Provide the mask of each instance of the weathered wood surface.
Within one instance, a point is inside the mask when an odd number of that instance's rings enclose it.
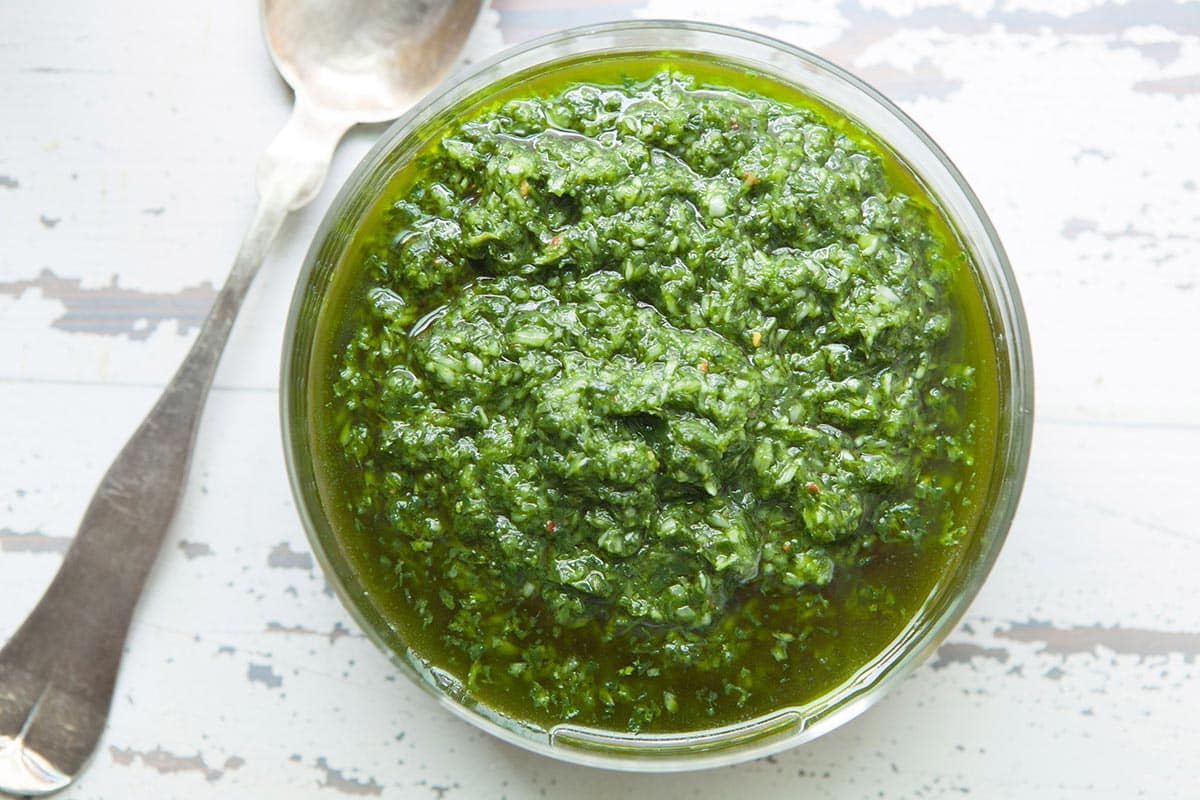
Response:
[[[357,130],[337,155],[329,186],[311,207],[290,221],[242,311],[205,416],[189,488],[135,623],[110,725],[92,768],[66,798],[135,797],[657,798],[1200,797],[1200,526],[1196,514],[1200,443],[1200,4],[1157,0],[874,1],[494,0],[469,48],[474,57],[551,29],[614,17],[690,17],[739,24],[806,46],[855,71],[893,97],[939,141],[971,181],[1009,248],[1030,315],[1037,371],[1039,417],[1028,484],[1007,548],[964,623],[928,663],[868,714],[816,743],[758,763],[690,776],[625,776],[562,766],[499,743],[450,717],[395,673],[355,628],[313,565],[286,486],[277,423],[277,373],[282,325],[299,262],[325,206],[381,128]],[[103,4],[59,1],[0,6],[0,471],[0,638],[14,631],[54,572],[97,479],[184,355],[251,213],[255,159],[285,118],[290,96],[270,67],[250,1]]]

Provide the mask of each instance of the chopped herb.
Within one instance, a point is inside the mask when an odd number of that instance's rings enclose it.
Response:
[[[811,699],[837,685],[897,636],[970,536],[977,464],[988,465],[987,436],[977,434],[978,386],[987,386],[986,340],[963,332],[978,315],[966,259],[928,199],[879,144],[833,111],[783,91],[773,100],[715,68],[609,81],[566,79],[542,96],[520,94],[457,122],[390,189],[343,269],[353,276],[343,302],[322,312],[335,321],[315,423],[326,443],[328,481],[345,512],[336,529],[348,553],[357,554],[373,600],[421,654],[463,680],[477,697],[524,721],[548,726],[562,721],[632,731],[685,730],[736,721]]]

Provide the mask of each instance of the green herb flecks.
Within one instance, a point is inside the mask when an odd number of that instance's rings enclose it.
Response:
[[[747,718],[824,692],[875,653],[902,627],[963,538],[977,447],[970,414],[975,368],[966,358],[954,297],[966,264],[955,242],[933,225],[930,204],[895,185],[880,146],[817,109],[731,89],[716,90],[683,73],[661,73],[641,82],[573,83],[545,97],[517,97],[461,123],[427,152],[366,237],[330,370],[333,376],[319,426],[334,431],[350,528],[339,533],[348,548],[371,554],[373,582],[421,653],[461,678],[474,695],[525,720],[631,730],[686,730]]]

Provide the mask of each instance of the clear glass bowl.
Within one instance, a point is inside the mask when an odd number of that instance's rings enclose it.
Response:
[[[512,49],[476,67],[470,74],[439,89],[390,127],[343,187],[318,230],[297,283],[284,340],[281,394],[284,447],[295,500],[315,553],[340,598],[363,629],[402,671],[458,716],[508,742],[573,763],[636,771],[672,771],[720,766],[760,757],[819,737],[860,714],[934,651],[960,618],[988,575],[1010,527],[1026,472],[1032,432],[1033,384],[1028,332],[1014,277],[995,231],[965,180],[933,141],[891,102],[854,76],[811,53],[765,37],[730,28],[693,23],[640,21],[588,26],[550,35]],[[547,731],[507,718],[472,698],[453,677],[427,665],[386,621],[356,577],[331,528],[316,478],[308,419],[309,381],[315,324],[332,277],[358,224],[389,179],[433,136],[463,112],[501,88],[582,58],[643,54],[661,59],[664,52],[694,55],[742,67],[799,88],[857,121],[890,147],[935,198],[972,258],[977,285],[989,315],[1000,397],[995,460],[983,513],[952,576],[942,582],[908,626],[887,648],[842,685],[804,706],[789,708],[736,725],[686,734],[631,735],[559,725]]]

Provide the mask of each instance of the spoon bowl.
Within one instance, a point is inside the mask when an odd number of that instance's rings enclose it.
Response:
[[[264,0],[262,21],[268,47],[278,71],[295,91],[298,100],[306,100],[325,111],[339,113],[358,122],[382,122],[399,116],[438,84],[455,61],[481,9],[482,0],[341,0],[338,14],[330,14],[330,0]]]

